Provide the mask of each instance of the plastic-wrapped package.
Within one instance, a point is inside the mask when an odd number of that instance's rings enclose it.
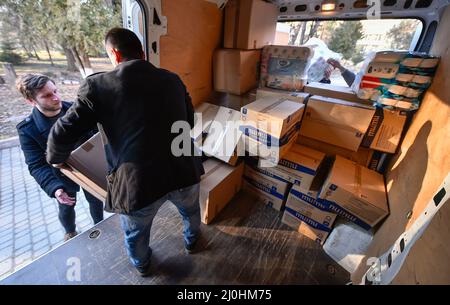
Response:
[[[331,66],[326,61],[331,58],[338,60],[342,60],[342,55],[333,51],[329,49],[325,42],[318,38],[313,37],[306,42],[303,46],[308,46],[314,49],[314,55],[311,60],[311,64],[308,68],[308,72],[307,74],[308,78],[308,82],[317,82],[322,80],[325,76],[325,72],[327,68]]]
[[[404,110],[415,110],[419,108],[421,100],[425,92],[431,84],[434,75],[438,65],[439,59],[422,53],[410,53],[389,51],[391,52],[384,52],[372,53],[367,57],[362,69],[358,74],[352,87],[352,90],[357,93],[359,98],[371,100],[378,106]]]
[[[263,48],[261,62],[261,76],[260,87],[268,87],[276,89],[281,89],[289,91],[301,91],[306,81],[306,72],[313,54],[312,48],[308,47],[282,46],[270,45]]]

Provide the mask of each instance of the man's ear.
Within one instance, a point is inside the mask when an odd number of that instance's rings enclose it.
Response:
[[[122,62],[122,57],[120,52],[116,49],[112,48],[111,50],[111,54],[112,53],[114,57],[117,62],[118,63]]]
[[[25,99],[26,102],[31,105],[34,106],[36,105],[36,102],[32,99]]]

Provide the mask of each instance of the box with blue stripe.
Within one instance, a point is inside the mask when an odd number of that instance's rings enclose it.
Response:
[[[316,176],[321,170],[323,166],[326,154],[302,145],[294,144],[281,160],[276,167],[267,167],[267,170],[276,175],[290,182],[301,186],[305,189],[310,189],[313,181]],[[260,159],[260,167],[263,167],[263,163]]]
[[[318,200],[323,204],[327,206],[329,210],[351,221],[367,230],[373,227],[383,220],[389,213],[383,175],[359,165],[354,162],[336,155],[336,159],[330,172],[318,195]]]
[[[286,209],[290,209],[312,220],[317,223],[326,227],[331,228],[337,215],[333,213],[328,210],[328,206],[323,204],[319,201],[317,201],[317,197],[318,193],[317,191],[308,190],[296,185],[291,188],[286,203]]]
[[[290,185],[287,181],[262,169],[254,168],[246,164],[244,172],[244,188],[252,192],[253,193],[266,204],[270,205],[270,206],[279,211],[283,209],[284,205]]]

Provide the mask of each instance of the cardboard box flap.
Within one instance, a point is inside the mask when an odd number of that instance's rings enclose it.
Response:
[[[211,124],[215,117],[219,109],[219,106],[213,104],[207,103],[203,103],[195,108],[194,119],[194,126],[191,131],[191,136],[194,140],[198,140],[202,135],[203,133],[207,133]],[[200,119],[201,116],[201,121]]]
[[[240,123],[240,112],[224,107],[220,107],[215,118],[210,127],[208,136],[206,138],[202,147],[203,151],[208,154],[226,162],[228,162],[235,157],[236,153],[235,151],[237,146],[241,140],[242,133],[239,129]]]
[[[284,160],[292,163],[299,164],[313,172],[312,175],[315,175],[321,163],[325,157],[324,153],[315,150],[302,145],[294,144],[284,157],[282,161]],[[284,165],[285,162],[281,162],[281,165]]]
[[[271,117],[277,119],[284,120],[294,113],[301,109],[303,106],[297,102],[286,98],[268,97],[264,97],[242,108],[242,112],[245,114],[246,111],[254,111]]]
[[[329,181],[339,187],[344,189],[348,192],[353,194],[361,200],[367,202],[383,211],[389,211],[387,203],[386,194],[383,176],[376,172],[368,169],[359,165],[354,162],[337,155],[329,179]]]

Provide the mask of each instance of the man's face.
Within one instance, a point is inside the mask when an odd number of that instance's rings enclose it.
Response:
[[[52,112],[60,110],[62,108],[62,104],[61,99],[58,93],[55,85],[52,81],[48,81],[44,87],[38,91],[34,99],[29,102],[33,103],[36,107],[37,106],[39,110],[44,113],[47,112]]]

